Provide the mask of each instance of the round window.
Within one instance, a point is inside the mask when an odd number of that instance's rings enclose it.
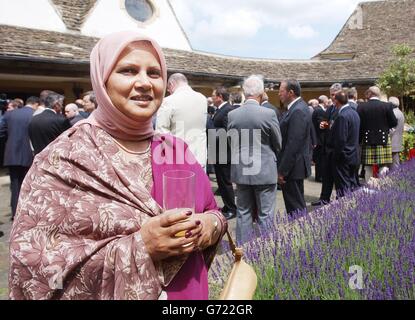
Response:
[[[149,20],[153,15],[154,12],[152,4],[147,0],[125,0],[125,7],[129,15],[136,20],[140,22],[145,22]]]

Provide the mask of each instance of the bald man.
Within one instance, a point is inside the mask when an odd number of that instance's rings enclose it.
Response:
[[[72,103],[71,103],[65,106],[65,116],[69,121],[71,125],[72,126],[76,124],[79,121],[84,119],[80,114],[78,110],[78,106],[76,104]]]

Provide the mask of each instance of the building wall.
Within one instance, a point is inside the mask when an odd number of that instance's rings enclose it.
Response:
[[[47,0],[0,0],[0,24],[10,25],[36,29],[61,32],[65,32],[68,30],[52,4]]]
[[[158,41],[162,47],[170,48],[188,51],[192,50],[191,46],[179,24],[167,0],[150,0],[156,8],[157,15],[149,22],[142,24],[132,18],[127,12],[124,7],[124,1],[120,0],[97,0],[97,3],[86,18],[81,30],[82,35],[96,37],[100,37],[118,31],[136,29]],[[60,15],[59,11],[50,0],[0,0],[0,24],[10,25],[34,29],[38,29],[66,33],[68,31]]]
[[[39,96],[40,92],[45,89],[54,91],[59,93],[65,95],[65,103],[75,102],[76,98],[73,88],[74,88],[74,82],[67,82],[33,81],[11,80],[0,80],[0,93],[6,93],[9,99],[14,98],[20,98],[25,99],[32,95]],[[77,83],[77,88],[78,86],[81,92],[85,92],[91,90],[91,87],[89,83]]]
[[[170,48],[189,51],[191,47],[171,9],[166,0],[152,0],[153,4],[157,7],[158,16],[152,21],[142,24],[132,18],[124,8],[123,1],[119,0],[100,0],[87,18],[83,26],[81,31],[83,35],[97,37],[101,37],[108,34],[119,31],[136,29],[157,40],[162,47]]]

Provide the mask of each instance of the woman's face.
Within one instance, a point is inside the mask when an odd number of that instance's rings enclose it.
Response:
[[[107,92],[114,106],[124,114],[132,119],[139,121],[145,121],[151,118],[155,114],[159,107],[163,98],[164,90],[164,82],[162,76],[162,71],[155,51],[149,43],[141,41],[133,44],[125,49],[118,59],[106,83]]]

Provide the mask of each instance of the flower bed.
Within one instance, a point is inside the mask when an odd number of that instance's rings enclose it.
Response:
[[[258,287],[254,299],[411,299],[415,299],[415,159],[406,163],[387,177],[379,180],[376,186],[350,194],[342,199],[291,222],[283,221],[276,221],[261,238],[250,241],[245,248],[245,259],[255,267],[258,277]],[[219,288],[222,285],[233,259],[229,253],[215,260],[213,278]]]

